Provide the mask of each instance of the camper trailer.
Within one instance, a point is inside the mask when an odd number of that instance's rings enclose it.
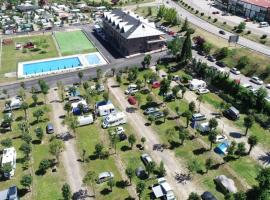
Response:
[[[78,120],[78,125],[81,126],[87,125],[93,123],[94,122],[92,114],[89,115],[79,116],[77,120]]]
[[[125,124],[127,122],[126,115],[122,112],[118,112],[116,113],[112,113],[105,117],[103,123],[102,122],[102,127],[105,128],[116,126],[123,124]]]
[[[199,123],[196,128],[197,130],[203,133],[206,132],[210,131],[209,122],[202,122],[204,123]]]
[[[21,98],[15,98],[11,99],[11,101],[10,106],[6,104],[5,107],[4,111],[8,111],[18,109],[20,108],[22,103],[20,99]]]
[[[9,178],[13,176],[14,176],[16,167],[16,151],[14,147],[9,147],[11,148],[7,148],[3,150],[3,153],[1,165],[2,167],[5,164],[10,164],[12,166],[12,170],[8,173],[4,173],[4,177]]]
[[[206,82],[202,80],[194,79],[190,81],[189,86],[190,90],[194,90],[192,91],[197,90],[202,88],[206,88]]]
[[[98,109],[98,114],[101,116],[105,116],[111,113],[115,112],[115,108],[113,104],[111,103],[108,104],[99,106],[97,109]]]

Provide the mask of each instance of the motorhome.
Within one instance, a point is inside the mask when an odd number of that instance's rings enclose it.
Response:
[[[197,130],[203,133],[205,132],[209,132],[210,131],[209,122],[204,122],[202,123],[198,123],[196,127]]]
[[[94,122],[92,114],[88,115],[80,116],[77,118],[78,122],[78,126],[82,126],[90,124]]]
[[[112,103],[108,103],[108,104],[100,106],[99,106],[97,110],[98,110],[98,114],[101,116],[105,116],[112,113],[116,111],[116,110],[113,104]]]
[[[16,167],[16,151],[14,147],[9,147],[11,148],[7,148],[3,150],[3,154],[1,164],[2,168],[5,164],[10,164],[12,168],[12,170],[8,173],[4,173],[4,177],[9,178],[13,176],[14,176]]]
[[[158,179],[158,184],[153,187],[152,188],[153,193],[156,198],[164,199],[169,200],[176,200],[176,198],[173,191],[171,187],[168,183],[164,177]]]
[[[190,90],[194,90],[192,91],[197,90],[202,88],[206,88],[206,86],[207,86],[205,81],[196,79],[194,79],[190,81],[189,86]]]
[[[20,98],[13,98],[9,101],[11,101],[10,105],[6,104],[5,107],[4,111],[8,111],[18,109],[21,107],[22,102]]]
[[[102,127],[105,128],[116,126],[123,124],[125,124],[127,122],[126,115],[122,112],[115,112],[117,113],[112,113],[108,115],[104,118],[104,120],[102,124]]]

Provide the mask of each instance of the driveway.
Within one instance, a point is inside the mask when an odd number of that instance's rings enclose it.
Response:
[[[65,149],[62,153],[62,156],[61,154],[63,164],[66,171],[68,184],[69,184],[73,193],[78,192],[81,188],[82,190],[82,184],[83,174],[81,170],[80,165],[78,161],[79,157],[76,150],[76,144],[74,139],[70,139],[67,141],[65,141]],[[55,134],[62,133],[68,131],[68,127],[62,124],[62,119],[59,117],[65,115],[65,111],[63,110],[63,106],[59,97],[58,92],[55,88],[52,89],[50,89],[48,96],[49,101],[52,107],[52,111],[51,120],[54,124]]]
[[[187,170],[179,158],[176,158],[173,152],[169,150],[165,150],[162,152],[152,150],[154,144],[160,144],[161,142],[159,138],[157,133],[149,126],[145,125],[147,122],[141,114],[137,112],[133,112],[131,113],[126,111],[130,106],[121,88],[117,87],[111,87],[117,84],[113,79],[108,79],[108,83],[110,95],[113,95],[119,104],[121,109],[125,112],[129,123],[133,128],[138,137],[146,137],[145,148],[146,150],[158,165],[163,160],[167,174],[166,178],[168,182],[171,186],[178,199],[187,199],[190,193],[195,191],[200,194],[204,191],[197,185],[195,180],[188,182],[184,185],[177,183],[174,178],[175,172],[182,173],[187,173]]]

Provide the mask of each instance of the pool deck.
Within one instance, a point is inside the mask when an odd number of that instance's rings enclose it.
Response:
[[[80,69],[89,68],[95,67],[107,64],[107,62],[103,56],[98,52],[94,52],[92,53],[82,54],[78,54],[69,56],[65,56],[56,58],[46,59],[32,61],[22,62],[18,63],[18,69],[17,74],[18,78],[30,78],[34,77],[60,73],[65,72],[75,71]],[[25,64],[31,64],[49,61],[59,60],[67,58],[73,58],[76,57],[80,60],[81,66],[76,67],[72,68],[62,69],[58,70],[48,71],[45,72],[32,74],[26,75],[23,72],[23,68]],[[88,55],[95,55],[99,58],[100,62],[101,63],[95,64],[89,64],[86,57]]]

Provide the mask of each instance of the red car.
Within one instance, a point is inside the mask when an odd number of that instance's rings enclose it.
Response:
[[[152,88],[154,88],[155,89],[160,87],[160,82],[156,81],[152,83]]]
[[[135,97],[134,96],[130,96],[128,97],[128,101],[131,105],[135,105],[137,103]]]

